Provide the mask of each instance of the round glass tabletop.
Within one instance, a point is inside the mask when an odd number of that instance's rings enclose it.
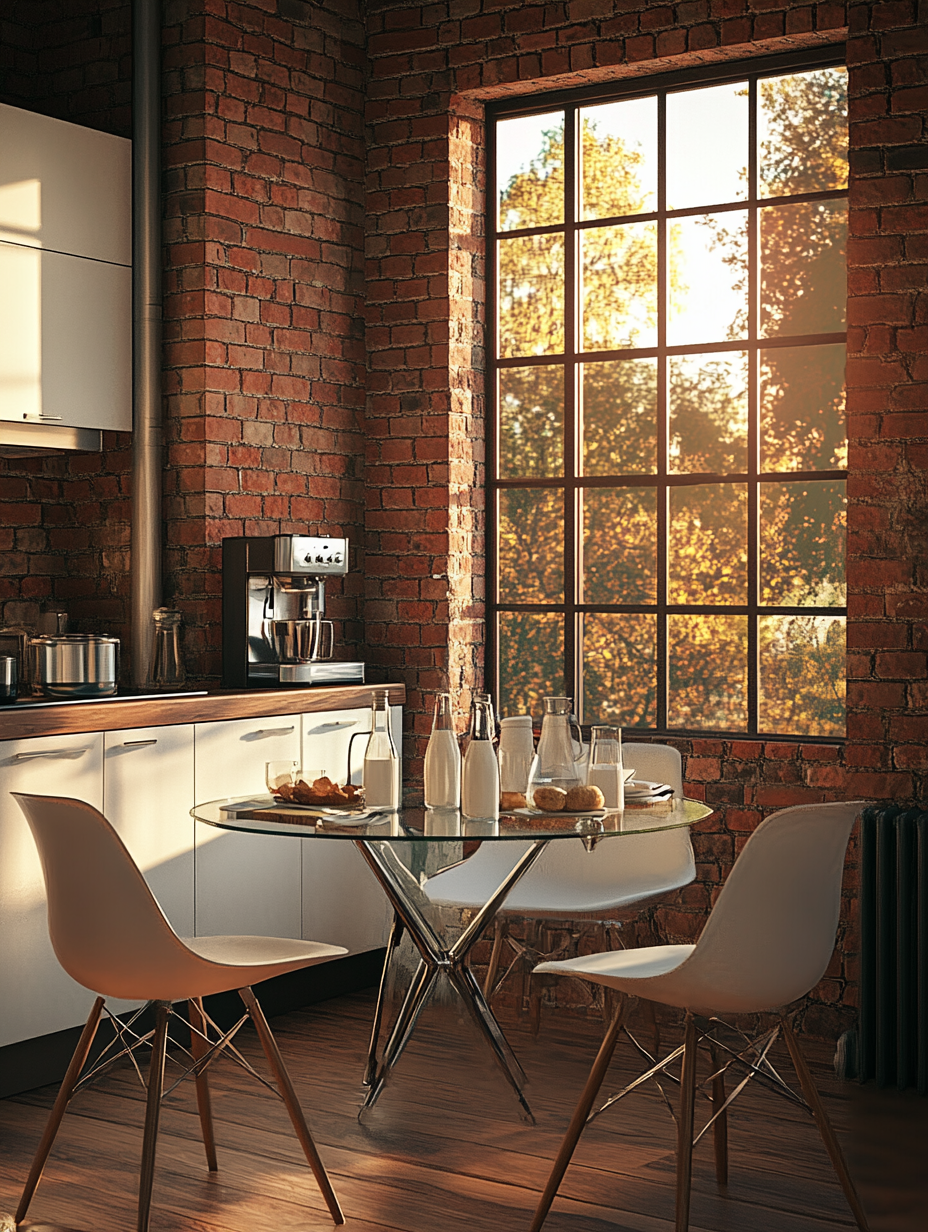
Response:
[[[575,814],[540,814],[528,809],[501,813],[499,821],[464,819],[458,811],[410,807],[393,812],[349,811],[279,804],[269,794],[248,799],[220,799],[196,805],[190,814],[199,821],[224,829],[251,833],[352,840],[446,842],[450,840],[511,840],[610,837],[690,826],[712,814],[713,809],[701,801],[678,799],[612,812],[598,811]]]

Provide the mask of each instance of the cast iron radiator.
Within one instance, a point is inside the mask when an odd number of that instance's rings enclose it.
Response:
[[[861,855],[860,924],[861,941],[858,1076],[862,1082],[874,1077],[878,1086],[917,1087],[921,1094],[928,1094],[928,805],[879,804],[867,807],[862,814],[860,844]]]

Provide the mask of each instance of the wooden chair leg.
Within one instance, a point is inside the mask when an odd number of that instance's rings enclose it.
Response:
[[[869,1225],[855,1186],[848,1170],[846,1160],[798,1043],[790,1021],[785,1017],[781,1017],[781,1027],[803,1095],[810,1108],[824,1144],[858,1226],[861,1232],[869,1232]]]
[[[691,1012],[686,1013],[682,1076],[681,1081],[680,1108],[678,1122],[676,1200],[675,1232],[688,1232],[691,1187],[697,1054],[697,1037],[695,1021]]]
[[[207,1074],[205,1070],[195,1075],[196,1094],[199,1117],[209,1171],[217,1171],[218,1167],[211,1106],[211,1099]],[[207,1025],[202,999],[188,1000],[188,1011],[191,1027],[191,1053],[196,1061],[206,1054],[209,1046],[198,1032],[206,1033]]]
[[[345,1219],[305,1119],[293,1084],[282,1058],[274,1036],[251,988],[246,987],[239,990],[239,994],[253,1021],[268,1062],[285,1104],[293,1126],[333,1220],[337,1224],[343,1224]]]
[[[713,1123],[713,1136],[717,1184],[722,1188],[728,1185],[728,1134],[727,1109],[719,1114]],[[720,1072],[720,1056],[714,1044],[709,1044],[714,1076],[712,1080],[712,1103],[714,1112],[724,1105],[726,1098],[726,1089],[724,1072]]]
[[[137,1232],[148,1232],[158,1130],[162,1097],[170,1003],[158,1001],[155,1005],[155,1028],[152,1043],[152,1052],[149,1070],[148,1087],[139,1189]]]
[[[617,1013],[602,1042],[556,1158],[544,1190],[533,1217],[530,1232],[540,1232],[574,1152],[597,1094],[603,1082],[611,1060],[619,1033],[623,1027],[628,1010],[628,999],[623,997]]]
[[[24,1218],[40,1179],[75,1086],[89,1054],[98,1027],[105,1000],[98,996],[93,1005],[60,1087],[54,1104],[31,1166],[15,1216],[15,1221],[18,1225]]]

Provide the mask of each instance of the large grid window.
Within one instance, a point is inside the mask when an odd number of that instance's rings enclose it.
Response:
[[[833,737],[844,736],[846,435],[844,426],[845,266],[847,166],[846,73],[842,65],[780,60],[723,80],[670,79],[623,94],[542,99],[492,115],[490,232],[493,279],[489,464],[491,569],[490,666],[502,711],[539,710],[542,694],[567,692],[584,722],[608,721],[645,729]]]

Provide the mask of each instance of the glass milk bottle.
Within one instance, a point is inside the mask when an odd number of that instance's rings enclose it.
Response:
[[[452,701],[450,693],[444,692],[436,695],[432,729],[426,752],[424,766],[424,803],[427,808],[456,810],[460,807],[461,789],[461,756],[453,724]]]
[[[363,767],[363,783],[366,807],[373,808],[397,809],[400,804],[400,764],[391,731],[388,690],[375,689],[372,694],[371,731],[365,753]]]
[[[489,694],[476,694],[472,704],[470,738],[463,762],[462,781],[462,813],[466,818],[479,819],[498,819],[500,786],[499,767],[495,750],[493,746],[494,724],[492,699]]]
[[[587,772],[587,784],[599,787],[603,794],[606,809],[624,809],[624,779],[621,740],[621,729],[610,726],[592,726]]]

